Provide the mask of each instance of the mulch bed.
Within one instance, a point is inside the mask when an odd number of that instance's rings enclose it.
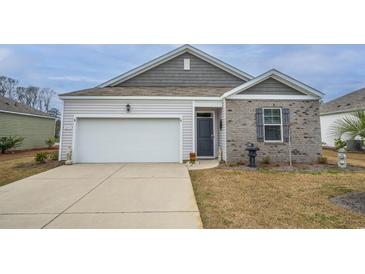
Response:
[[[29,162],[17,164],[15,167],[18,168],[31,168],[43,166],[48,166],[46,167],[52,168],[57,167],[64,164],[64,161],[56,161],[50,160],[44,163]]]
[[[224,169],[239,170],[252,171],[259,170],[263,170],[283,172],[326,172],[324,171],[333,172],[365,172],[365,168],[361,167],[357,167],[348,165],[346,169],[342,169],[337,167],[337,165],[323,164],[295,164],[291,167],[286,163],[264,164],[258,164],[256,168],[251,168],[244,164],[229,164],[223,163],[218,167]]]
[[[351,193],[331,198],[330,201],[335,204],[347,209],[353,210],[353,211],[361,213],[365,215],[365,192],[353,192]]]
[[[20,154],[30,152],[34,152],[46,150],[52,150],[56,151],[60,148],[57,146],[55,146],[50,148],[46,147],[40,148],[24,149],[17,149],[4,152],[6,153],[0,154],[1,155],[9,155]]]

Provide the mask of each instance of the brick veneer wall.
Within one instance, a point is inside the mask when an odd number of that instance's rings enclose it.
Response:
[[[248,142],[253,143],[261,149],[258,152],[257,161],[261,161],[268,154],[273,162],[289,162],[289,148],[287,142],[279,143],[271,143],[257,142],[255,114],[256,108],[273,107],[289,108],[290,112],[291,131],[292,157],[293,162],[315,162],[321,154],[321,137],[319,107],[319,101],[310,100],[306,101],[296,101],[282,100],[278,101],[258,100],[232,100],[226,99],[227,146],[227,162],[238,162],[242,160],[247,161],[248,157],[247,152],[245,149]]]

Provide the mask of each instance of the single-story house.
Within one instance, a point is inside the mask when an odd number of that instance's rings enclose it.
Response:
[[[320,112],[321,132],[323,145],[330,147],[335,147],[334,140],[336,137],[333,133],[333,127],[336,121],[340,120],[354,112],[359,111],[365,111],[365,88],[363,88],[347,94],[325,103],[320,106]],[[342,136],[343,139],[349,139],[345,136]]]
[[[315,162],[321,154],[321,144],[319,112],[319,103],[322,93],[274,69],[254,77],[190,45],[185,45],[93,88],[61,94],[60,97],[63,101],[63,110],[61,134],[60,159],[65,160],[68,151],[72,149],[72,160],[77,163],[126,162],[181,162],[188,159],[191,152],[197,153],[198,158],[205,159],[219,158],[229,162],[247,161],[246,144],[253,143],[259,147],[258,161],[268,156],[274,161],[289,161],[289,148],[294,162]]]
[[[2,96],[0,96],[0,137],[5,137],[14,136],[23,137],[24,139],[21,146],[16,149],[27,149],[47,147],[45,141],[50,137],[54,137],[55,131],[55,118],[45,113],[21,103]]]

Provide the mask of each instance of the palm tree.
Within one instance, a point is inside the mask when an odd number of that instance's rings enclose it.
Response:
[[[332,128],[332,134],[340,138],[345,134],[352,140],[356,137],[360,137],[363,141],[365,138],[365,111],[360,111],[353,113],[350,115],[345,117],[340,120],[337,120]]]

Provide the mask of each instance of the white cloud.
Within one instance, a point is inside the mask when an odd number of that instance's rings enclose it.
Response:
[[[269,64],[274,67],[277,67],[286,71],[294,71],[299,74],[324,74],[326,75],[345,70],[357,63],[361,58],[362,52],[358,50],[344,49],[337,51],[330,50],[317,47],[309,47],[293,52],[283,52],[280,54],[269,59],[268,65]]]
[[[63,81],[80,82],[98,83],[100,83],[103,81],[101,80],[88,77],[80,76],[51,76],[47,78],[50,80]]]
[[[0,62],[2,62],[9,57],[12,53],[13,52],[9,49],[5,48],[0,48]]]
[[[24,56],[21,56],[17,54],[14,50],[8,48],[2,47],[4,48],[0,48],[0,74],[7,75],[11,76],[16,74],[29,64],[29,58],[24,58]]]

